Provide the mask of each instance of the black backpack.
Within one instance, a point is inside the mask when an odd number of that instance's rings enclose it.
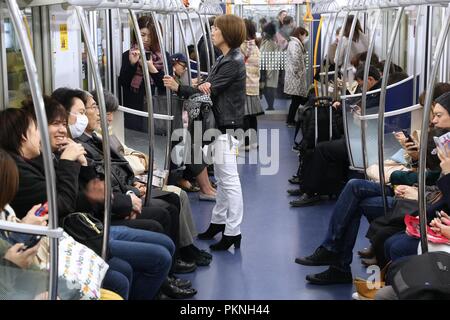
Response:
[[[396,261],[391,265],[387,274],[387,283],[391,284],[394,290],[400,299],[419,299],[423,300],[450,299],[450,254],[445,252],[429,252],[424,254],[410,257]]]

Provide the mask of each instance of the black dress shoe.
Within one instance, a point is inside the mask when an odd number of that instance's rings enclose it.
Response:
[[[301,195],[299,199],[290,202],[291,207],[300,207],[307,206],[320,202],[321,198],[320,199],[320,195],[315,195],[311,196],[305,193]]]
[[[302,265],[313,266],[318,266],[331,265],[335,264],[339,261],[338,258],[338,254],[335,253],[324,248],[325,247],[319,246],[321,247],[317,248],[313,254],[309,256],[296,258],[295,262]]]
[[[362,258],[361,261],[362,265],[366,266],[367,267],[371,266],[372,265],[377,265],[378,263],[377,259],[375,258],[377,257],[372,257],[374,258]]]
[[[193,262],[187,262],[180,259],[177,259],[173,270],[173,273],[190,273],[194,271],[197,267],[197,265]]]
[[[176,299],[184,299],[189,298],[193,296],[197,293],[197,289],[191,288],[183,289],[171,284],[168,280],[166,282],[165,280],[161,287],[161,292],[165,295],[171,298]]]
[[[210,245],[211,250],[220,251],[228,250],[228,248],[232,245],[234,245],[235,249],[239,249],[240,247],[242,237],[240,233],[239,235],[233,236],[229,236],[223,235],[222,238],[218,243]]]
[[[362,258],[373,258],[375,255],[375,253],[372,246],[367,247],[369,248],[365,248],[362,250],[358,251],[358,255]]]
[[[287,193],[292,196],[300,196],[302,193],[300,189],[290,189],[286,191],[288,192]]]
[[[332,266],[330,266],[326,271],[316,274],[307,275],[306,280],[313,284],[323,285],[340,284],[352,284],[353,280],[351,272],[345,272],[338,269]]]
[[[299,177],[294,177],[288,180],[291,184],[300,184],[301,181]]]
[[[203,233],[198,234],[198,238],[202,240],[208,240],[213,239],[214,236],[219,233],[224,231],[225,229],[225,224],[218,224],[210,223],[210,224],[207,230]]]
[[[182,289],[186,289],[191,287],[192,285],[191,281],[190,281],[186,279],[182,279],[178,278],[173,275],[169,275],[168,279],[169,283]]]

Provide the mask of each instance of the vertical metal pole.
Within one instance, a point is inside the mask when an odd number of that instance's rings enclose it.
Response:
[[[188,23],[192,38],[196,55],[197,69],[197,78],[200,83],[201,79],[201,75],[200,62],[200,58],[198,49],[197,45],[197,41],[194,30],[193,25],[193,23],[188,11],[186,9],[184,12],[187,18]]]
[[[145,50],[136,15],[133,10],[129,9],[128,11],[132,21],[132,25],[137,43],[140,51],[141,64],[143,71],[148,113],[148,128],[149,150],[148,154],[149,156],[149,165],[147,177],[147,190],[145,200],[145,204],[147,207],[150,203],[152,187],[153,172],[154,154],[155,144],[153,112],[153,105],[151,85],[149,69],[148,68]],[[165,57],[165,52],[163,54]]]
[[[206,32],[208,35],[208,45],[210,53],[210,62],[211,66],[213,65],[217,58],[215,54],[214,45],[212,42],[211,35],[211,28],[209,22],[209,17],[205,16],[206,24]]]
[[[389,74],[392,55],[394,49],[394,45],[400,24],[400,22],[404,12],[404,7],[400,7],[402,8],[398,8],[396,18],[391,35],[388,48],[387,56],[385,62],[381,87],[380,96],[380,101],[378,117],[378,159],[380,183],[382,192],[384,211],[386,215],[387,212],[387,202],[385,185],[384,162],[384,116],[386,100],[387,88],[387,82]]]
[[[432,63],[432,71],[429,80],[429,85],[426,91],[425,102],[423,112],[423,118],[421,130],[421,139],[419,155],[419,170],[418,174],[419,180],[419,213],[420,223],[421,245],[422,253],[428,252],[428,247],[426,231],[427,220],[426,209],[426,199],[425,195],[426,179],[425,173],[426,169],[426,165],[427,147],[429,120],[434,90],[439,66],[444,47],[450,28],[450,6],[449,6],[446,13],[445,25],[440,34],[438,40]]]
[[[155,12],[151,12],[160,46],[161,54],[163,58],[164,73],[169,76],[169,67],[167,59],[165,45],[164,40],[161,29],[156,16]],[[165,159],[165,167],[164,165],[165,170],[169,170],[170,166],[170,161],[171,139],[172,125],[172,121],[167,121],[166,133],[167,137]],[[170,90],[166,90],[166,95],[167,103],[166,101],[167,111],[167,116],[172,114],[171,108],[172,110],[172,96]]]
[[[209,47],[209,43],[210,39],[208,39],[209,37],[206,33],[204,23],[202,17],[199,12],[195,11],[194,11],[198,16],[199,18],[201,29],[203,36],[205,46],[206,50],[207,66],[207,70],[208,74],[210,73],[211,65]]]
[[[414,56],[413,61],[413,105],[417,104],[417,65],[416,67],[417,62],[417,58],[418,40],[419,34],[420,18],[422,11],[423,6],[419,6],[417,12],[417,14],[415,26],[414,49],[413,56]]]
[[[47,70],[44,73],[44,84],[43,84],[45,92],[49,94],[53,91],[53,72],[48,72],[53,69],[53,62],[52,55],[50,33],[51,35],[50,27],[49,6],[44,6],[39,9],[41,9],[41,20],[42,40],[43,70]],[[80,81],[80,87],[83,85]]]
[[[105,14],[105,19],[104,24],[105,28],[106,48],[105,47],[106,52],[105,56],[106,60],[105,69],[105,87],[111,92],[113,92],[112,77],[113,59],[110,58],[114,55],[112,55],[111,36],[112,25],[111,22],[112,10],[108,9],[104,12]],[[102,63],[103,65],[103,60]]]
[[[336,60],[337,59],[339,59],[340,53],[342,49],[342,40],[344,32],[345,26],[347,22],[349,14],[349,11],[347,11],[340,31],[339,38],[341,39],[338,43],[337,49],[336,50],[335,59],[337,62],[335,64],[334,85],[334,93],[333,91],[334,100],[338,100],[339,95],[338,84],[337,86],[338,80],[337,82],[338,78],[339,64],[338,65],[339,60]],[[349,40],[350,45],[351,44],[351,40]],[[343,86],[346,86],[345,82]]]
[[[324,76],[320,76],[321,82],[321,90],[322,96],[328,96],[328,74],[329,56],[328,54],[329,48],[332,42],[327,41],[331,23],[330,22],[333,21],[332,24],[331,32],[333,33],[334,28],[337,20],[338,13],[337,12],[333,19],[333,14],[330,14],[331,21],[327,24],[327,27],[324,36],[324,43],[321,54],[320,65],[320,72],[325,74]],[[328,47],[324,44],[326,44],[329,43]],[[325,61],[326,59],[325,64],[324,63],[324,59]],[[332,35],[330,38],[332,39]]]
[[[18,38],[24,60],[25,66],[37,119],[38,127],[41,137],[41,146],[44,163],[47,196],[49,211],[48,227],[51,229],[56,229],[58,225],[58,211],[56,199],[55,173],[49,136],[48,131],[48,124],[42,92],[39,83],[37,71],[32,51],[22,19],[20,10],[15,0],[6,0],[11,19]],[[49,299],[56,300],[57,296],[58,260],[58,239],[54,238],[50,238],[50,251],[49,262],[50,266],[49,275]]]
[[[4,24],[4,17],[0,11],[0,100],[1,98],[0,105],[0,110],[7,107],[9,102],[8,87],[7,61],[6,48],[6,43],[5,36],[6,34]]]
[[[363,118],[366,114],[367,97],[368,85],[368,80],[369,70],[371,63],[371,59],[375,45],[375,41],[376,27],[379,23],[381,15],[381,10],[378,10],[376,13],[374,25],[370,37],[370,42],[365,63],[364,70],[364,75],[362,92],[361,105],[361,115]],[[366,124],[365,120],[361,120],[361,141],[364,171],[365,176],[367,177],[366,168],[367,170],[368,164],[367,148],[366,139]]]
[[[98,63],[97,55],[94,49],[93,43],[89,33],[89,26],[88,24],[82,8],[78,6],[74,6],[76,11],[85,42],[87,50],[88,57],[97,94],[100,116],[100,121],[102,133],[102,139],[104,163],[105,178],[105,192],[104,215],[104,230],[102,250],[102,256],[106,260],[108,248],[110,225],[111,199],[111,160],[110,151],[109,132],[107,122],[103,86],[101,80]]]
[[[328,85],[329,81],[328,74],[328,70],[330,66],[330,58],[328,55],[328,51],[330,47],[333,42],[333,38],[335,33],[334,31],[336,27],[336,22],[340,12],[339,10],[334,17],[333,22],[333,26],[332,26],[328,41],[325,37],[325,41],[328,42],[328,46],[325,52],[325,48],[323,53],[326,53],[325,64],[325,71],[324,69],[325,75],[324,77],[325,81],[325,96],[329,96],[330,92]],[[335,65],[334,72],[338,71],[336,66]],[[336,57],[337,51],[337,47],[336,50],[335,55]]]
[[[350,58],[350,54],[355,30],[357,22],[359,17],[359,13],[357,10],[354,15],[351,27],[348,38],[349,44],[346,49],[344,60],[343,69],[343,80],[342,95],[345,95],[347,90],[348,76],[348,66]],[[351,166],[354,167],[354,163],[352,154],[350,146],[350,137],[347,135],[345,135],[346,146],[348,153]],[[342,105],[343,124],[345,132],[348,132],[348,127],[345,107]],[[368,57],[369,61],[371,59]]]
[[[192,86],[191,68],[190,63],[189,55],[189,51],[187,42],[186,37],[181,18],[178,12],[175,13],[177,19],[183,44],[184,44],[184,48],[188,63],[187,64],[188,80],[189,86]],[[187,154],[188,154],[186,146],[187,134],[187,130],[184,130],[184,126],[183,128],[183,137],[184,151],[183,160],[186,160]],[[181,113],[181,119],[183,114],[183,109],[182,108],[178,111]]]

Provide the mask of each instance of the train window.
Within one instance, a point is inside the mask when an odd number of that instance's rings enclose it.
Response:
[[[4,33],[5,50],[1,56],[6,58],[7,74],[7,81],[6,85],[8,89],[5,101],[9,107],[19,107],[22,100],[30,93],[29,89],[28,80],[23,59],[22,54],[13,25],[9,16],[4,16],[0,23],[3,23]],[[31,28],[32,24],[31,10],[24,10],[24,17],[25,25],[27,29],[28,37],[32,44],[32,32]]]

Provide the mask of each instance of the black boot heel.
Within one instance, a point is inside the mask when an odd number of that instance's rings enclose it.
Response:
[[[213,250],[219,251],[224,250],[228,250],[231,245],[234,245],[235,249],[239,249],[240,247],[242,237],[241,234],[234,236],[229,236],[223,235],[222,239],[217,243],[209,246]]]
[[[203,233],[198,234],[198,238],[202,240],[208,240],[213,239],[213,237],[217,234],[221,232],[224,232],[225,228],[225,224],[217,224],[211,223],[206,231]]]

